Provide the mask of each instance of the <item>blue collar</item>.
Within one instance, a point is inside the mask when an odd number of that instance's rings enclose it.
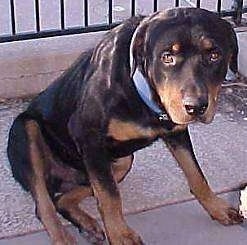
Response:
[[[157,116],[160,121],[165,121],[169,120],[167,113],[164,110],[163,112],[154,100],[153,102],[152,93],[148,82],[146,79],[138,68],[137,67],[132,77],[136,88],[139,95],[143,101]]]

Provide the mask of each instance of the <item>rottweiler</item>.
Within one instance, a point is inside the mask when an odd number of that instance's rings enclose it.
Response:
[[[140,237],[127,224],[123,216],[121,198],[117,184],[125,178],[132,165],[134,152],[151,144],[158,139],[162,139],[174,156],[186,176],[191,191],[212,218],[225,225],[239,223],[242,219],[237,210],[215,195],[210,188],[199,166],[194,153],[188,130],[188,125],[195,122],[210,123],[214,116],[219,92],[229,67],[236,74],[238,50],[236,35],[230,24],[216,14],[203,9],[191,8],[176,8],[154,13],[148,16],[139,16],[130,18],[107,33],[95,48],[83,53],[75,63],[59,78],[33,100],[27,109],[16,118],[10,130],[7,151],[14,178],[22,185],[25,190],[30,191],[36,204],[36,214],[43,224],[54,244],[75,244],[75,241],[62,225],[57,215],[59,213],[81,230],[87,233],[88,240],[95,244],[101,244],[106,237],[111,245],[139,245],[143,243]],[[83,199],[92,195],[97,199],[98,207],[104,226],[104,230],[96,221],[78,206]]]

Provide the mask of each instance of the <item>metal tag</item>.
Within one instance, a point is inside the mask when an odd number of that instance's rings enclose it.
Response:
[[[166,113],[163,113],[159,115],[159,120],[162,121],[168,120],[168,117]]]

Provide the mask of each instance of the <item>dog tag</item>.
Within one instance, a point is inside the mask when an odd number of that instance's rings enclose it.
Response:
[[[159,115],[159,120],[162,121],[168,120],[168,117],[166,113],[163,113]]]
[[[242,216],[246,219],[247,217],[247,184],[243,190],[240,190],[240,200],[239,211]]]

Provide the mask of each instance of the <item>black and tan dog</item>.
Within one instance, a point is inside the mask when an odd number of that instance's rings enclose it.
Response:
[[[27,110],[15,119],[9,134],[8,154],[15,179],[19,181],[25,189],[31,192],[36,203],[37,215],[47,230],[54,244],[74,244],[75,242],[60,223],[56,213],[60,213],[79,228],[88,232],[89,236],[95,238],[94,243],[101,244],[105,234],[110,244],[118,245],[143,244],[140,237],[126,224],[122,212],[122,205],[117,183],[122,181],[131,168],[134,152],[153,143],[157,138],[162,138],[176,159],[186,175],[191,191],[212,218],[226,225],[242,222],[242,218],[237,211],[213,193],[207,183],[194,155],[187,127],[189,123],[199,121],[205,123],[211,122],[214,116],[218,94],[228,68],[235,72],[237,71],[237,56],[238,50],[236,36],[229,23],[221,19],[215,14],[202,9],[186,8],[179,8],[155,13],[147,17],[135,17],[126,21],[105,35],[101,42],[94,49],[84,53],[67,72],[33,100]],[[97,222],[78,206],[81,200],[92,195],[97,198],[98,206],[104,225],[105,233]]]

